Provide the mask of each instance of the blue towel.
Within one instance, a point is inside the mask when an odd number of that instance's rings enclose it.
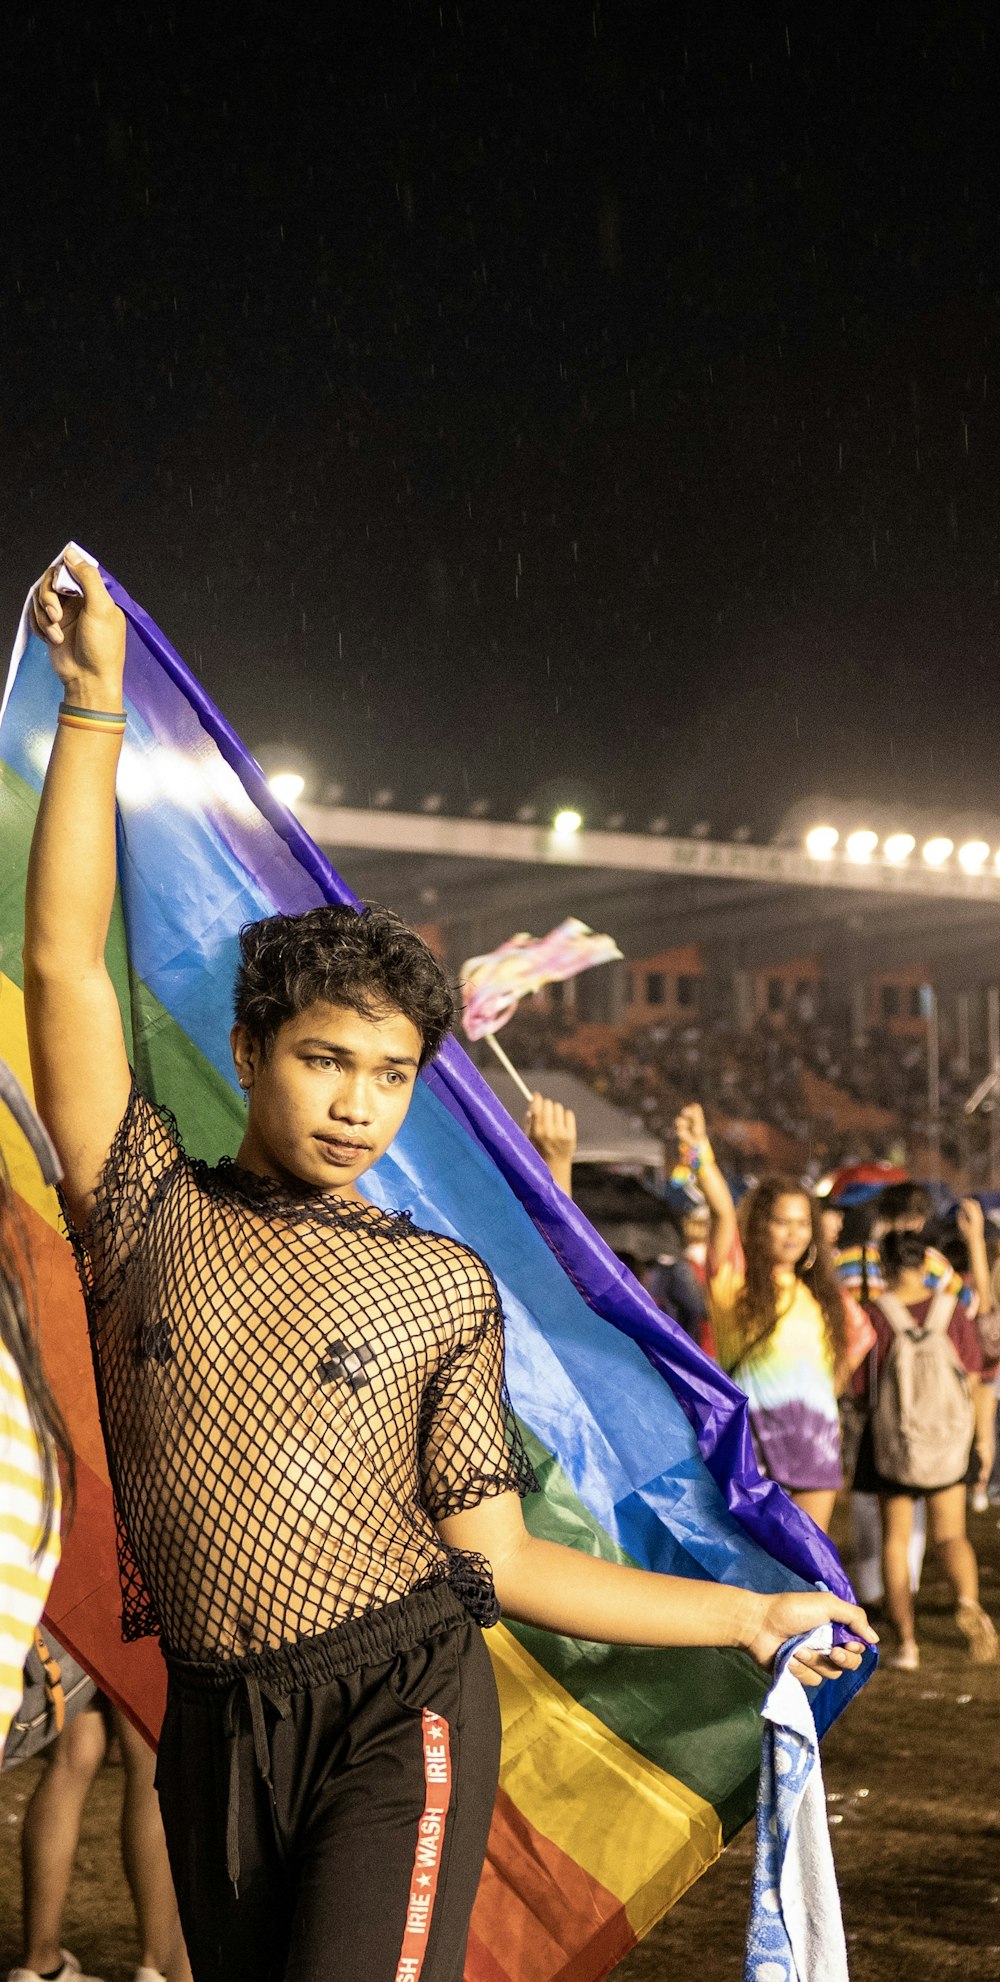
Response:
[[[830,1648],[833,1629],[825,1625],[807,1637],[789,1641],[777,1656],[775,1680],[761,1710],[764,1726],[756,1824],[756,1847],[743,1982],[848,1982],[846,1947],[827,1818],[817,1733],[806,1690],[788,1670],[789,1661],[802,1646]]]

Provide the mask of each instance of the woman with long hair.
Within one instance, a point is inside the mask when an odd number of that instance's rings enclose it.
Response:
[[[839,1395],[874,1340],[874,1332],[855,1302],[840,1289],[823,1233],[819,1206],[795,1177],[766,1177],[744,1198],[738,1218],[727,1183],[714,1159],[701,1107],[690,1103],[677,1118],[676,1131],[685,1161],[708,1204],[711,1222],[708,1283],[709,1305],[720,1363],[748,1395],[750,1426],[759,1463],[826,1532],[842,1482]]]
[[[58,1562],[61,1504],[60,1459],[72,1492],[72,1452],[66,1428],[45,1379],[40,1356],[28,1245],[6,1171],[0,1158],[0,1760],[12,1717],[22,1699],[24,1663]],[[55,1157],[34,1114],[7,1068],[0,1062],[0,1095],[11,1106],[38,1153]]]

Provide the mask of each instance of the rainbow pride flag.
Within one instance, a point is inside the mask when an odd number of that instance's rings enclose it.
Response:
[[[742,1396],[651,1301],[569,1202],[453,1040],[420,1081],[404,1131],[366,1183],[372,1197],[471,1243],[494,1269],[508,1313],[508,1384],[543,1490],[525,1509],[536,1532],[608,1558],[682,1575],[779,1590],[820,1583],[851,1595],[836,1554],[777,1488],[757,1475]],[[736,1651],[653,1651],[593,1646],[504,1622],[489,1634],[505,1723],[501,1786],[470,1944],[466,1982],[593,1982],[611,1968],[705,1869],[754,1810],[764,1676]],[[229,1054],[230,990],[242,921],[353,898],[157,628],[108,573],[103,574],[127,618],[127,731],[119,789],[119,894],[107,951],[140,1084],[175,1112],[190,1152],[212,1159],[237,1148],[243,1115]],[[111,1495],[98,1422],[81,1299],[54,1202],[17,1130],[4,1124],[6,1154],[31,1236],[49,1369],[79,1451],[79,1509],[47,1611],[51,1626],[154,1740],[165,1693],[162,1662],[155,1644],[121,1645]],[[60,694],[43,645],[22,628],[0,735],[0,1051],[29,1089],[21,973],[25,864]],[[821,1687],[814,1702],[822,1730],[868,1675]]]

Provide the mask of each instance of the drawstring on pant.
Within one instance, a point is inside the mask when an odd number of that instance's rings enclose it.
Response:
[[[282,1720],[288,1719],[291,1710],[289,1700],[278,1690],[259,1680],[253,1672],[244,1672],[234,1684],[227,1699],[225,1720],[226,1732],[229,1743],[229,1781],[226,1836],[227,1871],[237,1896],[240,1870],[239,1837],[240,1784],[239,1769],[239,1725],[244,1694],[249,1704],[257,1772],[268,1788],[273,1811],[276,1807],[269,1740],[263,1704],[265,1698]]]
[[[277,1811],[264,1702],[268,1702],[280,1720],[291,1718],[292,1696],[385,1663],[440,1634],[468,1622],[469,1610],[449,1582],[435,1581],[381,1608],[344,1621],[326,1633],[266,1649],[241,1659],[184,1660],[165,1646],[172,1699],[202,1701],[214,1698],[222,1710],[222,1731],[229,1744],[226,1859],[228,1878],[237,1892],[240,1867],[239,1840],[239,1740],[245,1697],[250,1713],[257,1773],[267,1785],[276,1827]]]

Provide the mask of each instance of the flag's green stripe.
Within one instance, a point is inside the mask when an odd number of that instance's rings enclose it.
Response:
[[[760,1751],[759,1709],[767,1689],[767,1680],[750,1659],[735,1651],[678,1648],[650,1650],[598,1645],[507,1622],[535,1659],[575,1698],[631,1746],[714,1805],[727,1838],[753,1813]],[[525,1502],[525,1520],[533,1533],[583,1549],[606,1560],[636,1566],[587,1511],[556,1461],[523,1424],[523,1435],[544,1492]]]
[[[131,979],[131,1005],[135,1039],[134,1065],[140,1088],[162,1100],[176,1116],[184,1146],[190,1154],[213,1162],[224,1155],[234,1155],[245,1131],[244,1109],[233,1090],[142,981],[133,975]]]
[[[190,1154],[212,1160],[235,1151],[242,1136],[243,1114],[238,1097],[145,984],[130,970],[120,898],[117,894],[105,953],[108,967],[117,992],[129,1055],[143,1091],[155,1094],[176,1114],[184,1143]],[[39,795],[5,763],[0,766],[0,841],[5,853],[4,871],[0,877],[0,964],[12,980],[23,990],[24,881]]]

